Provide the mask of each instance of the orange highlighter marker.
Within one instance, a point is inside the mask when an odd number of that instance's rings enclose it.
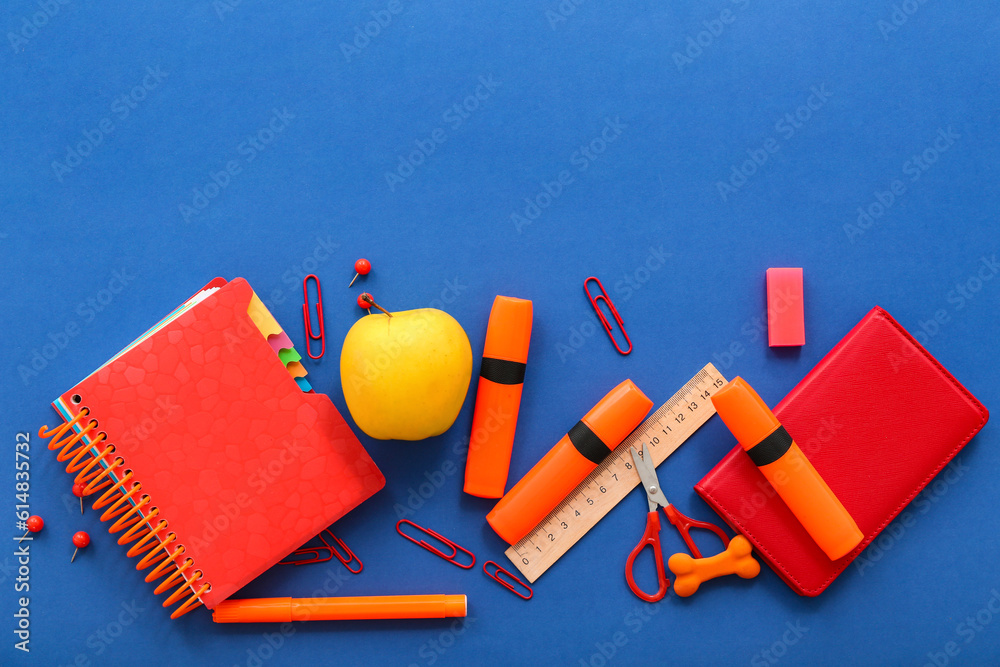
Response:
[[[227,600],[219,603],[213,611],[213,621],[218,623],[282,622],[320,620],[408,619],[463,617],[467,616],[467,599],[465,595],[400,595],[392,596],[310,598],[272,598]]]
[[[531,300],[497,296],[491,309],[480,373],[465,476],[464,492],[484,498],[501,498],[506,484],[522,391],[532,325],[533,307]]]
[[[711,398],[720,417],[775,490],[812,538],[831,560],[836,560],[850,553],[865,537],[849,513],[772,412],[755,391],[740,377],[736,377]]]
[[[652,402],[629,380],[625,380],[606,395],[504,496],[487,516],[487,520],[499,536],[511,545],[517,543],[536,526],[619,444],[640,424],[652,406]]]

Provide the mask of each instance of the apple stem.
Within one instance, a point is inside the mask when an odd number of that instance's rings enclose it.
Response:
[[[362,295],[362,299],[367,303],[368,303],[387,315],[390,319],[393,315],[387,311],[376,303],[371,296],[366,293]]]

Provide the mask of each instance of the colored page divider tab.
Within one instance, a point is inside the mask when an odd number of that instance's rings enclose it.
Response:
[[[301,357],[295,350],[291,340],[258,296],[254,293],[249,304],[248,313],[258,329],[275,352],[280,361],[302,390],[306,392],[312,391],[311,385],[304,379],[307,374],[305,367],[300,363]]]
[[[279,334],[273,335],[268,337],[268,341],[274,351],[277,353],[283,350],[290,349],[294,349],[294,345],[286,333],[283,331]]]
[[[256,294],[255,292],[251,299],[248,309],[248,313],[266,340],[270,340],[270,336],[284,333],[282,329],[273,316]]]

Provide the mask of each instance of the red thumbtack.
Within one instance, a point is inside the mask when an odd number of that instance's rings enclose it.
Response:
[[[29,532],[34,533],[40,532],[44,526],[44,521],[40,516],[34,515],[28,518],[26,522],[27,532],[19,539],[19,543],[27,536]]]
[[[352,280],[349,285],[350,288],[359,276],[368,274],[371,269],[371,263],[366,259],[362,258],[357,260],[354,265],[356,272],[356,276]]]
[[[90,538],[88,533],[84,531],[79,531],[72,536],[72,541],[76,548],[71,559],[71,563],[74,561],[79,549],[84,548],[90,544]]]
[[[373,306],[384,313],[391,318],[392,314],[387,311],[376,303],[370,293],[365,292],[358,296],[357,303],[362,308],[368,310]]]
[[[72,491],[73,495],[77,496],[80,500],[81,515],[84,513],[83,499],[85,492],[86,485],[81,483],[73,484]]]

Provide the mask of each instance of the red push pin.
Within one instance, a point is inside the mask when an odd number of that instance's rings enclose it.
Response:
[[[392,314],[387,311],[376,303],[370,293],[365,292],[358,296],[357,303],[362,308],[368,310],[373,306],[387,315],[392,318]]]
[[[19,544],[29,533],[38,533],[44,528],[44,521],[40,516],[34,515],[28,518],[25,524],[27,529],[26,533],[19,540]]]
[[[74,561],[79,549],[87,547],[91,541],[88,533],[84,531],[79,531],[72,536],[72,541],[76,548],[71,559],[71,563]]]
[[[84,511],[83,498],[85,494],[86,485],[81,483],[73,484],[72,491],[73,495],[77,496],[80,500],[81,515]]]
[[[371,269],[371,263],[366,259],[362,258],[357,260],[354,265],[356,272],[356,276],[352,280],[349,285],[350,288],[359,276],[368,274]]]

